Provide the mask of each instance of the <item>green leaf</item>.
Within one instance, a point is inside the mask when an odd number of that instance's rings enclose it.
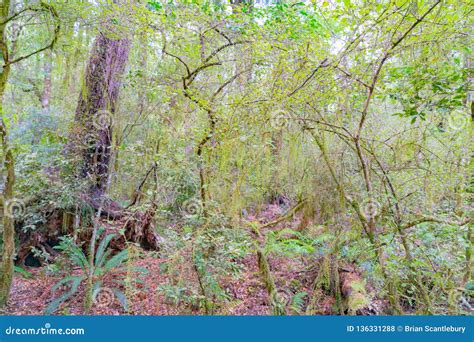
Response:
[[[307,293],[305,292],[299,292],[293,296],[290,306],[290,309],[296,312],[297,313],[301,313],[303,309],[304,305],[304,299],[307,295]]]
[[[160,2],[156,1],[149,1],[148,4],[151,8],[157,11],[161,10],[163,7],[163,6]]]
[[[107,272],[114,268],[121,266],[124,261],[128,258],[128,250],[123,250],[114,256],[106,262],[103,268],[103,272]]]
[[[98,267],[102,267],[103,264],[106,258],[107,254],[105,251],[107,247],[110,242],[116,235],[117,234],[110,234],[101,240],[101,241],[97,249],[95,259],[95,266]]]
[[[60,286],[65,285],[69,283],[70,287],[69,291],[68,291],[59,297],[54,300],[46,307],[45,312],[46,315],[50,315],[54,313],[60,305],[68,299],[75,293],[76,293],[78,288],[81,283],[85,278],[84,276],[69,276],[64,278],[54,285],[51,291],[54,293]]]
[[[115,295],[121,304],[125,311],[128,311],[128,302],[126,297],[124,293],[118,289],[113,289],[113,291]]]
[[[18,266],[14,266],[14,271],[21,274],[24,278],[29,279],[33,277],[33,274],[32,274],[24,269]]]
[[[53,247],[66,253],[74,264],[82,269],[86,274],[89,267],[89,263],[81,248],[76,245],[68,239],[63,239],[60,245]]]

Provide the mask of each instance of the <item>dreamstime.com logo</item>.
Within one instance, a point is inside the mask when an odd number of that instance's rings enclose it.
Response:
[[[93,297],[93,302],[99,307],[110,307],[113,303],[115,299],[115,295],[113,290],[107,287],[100,287],[94,292]]]
[[[201,201],[200,201],[196,199],[187,199],[183,204],[181,209],[185,217],[192,217],[201,215],[203,211],[203,207]]]
[[[379,214],[381,210],[381,206],[379,202],[373,199],[365,199],[360,205],[361,211],[366,220],[374,219]]]
[[[4,211],[4,215],[9,217],[12,218],[16,215],[20,216],[24,214],[25,210],[25,204],[23,200],[17,198],[13,198],[5,201]]]
[[[470,117],[467,113],[463,112],[465,111],[455,110],[448,117],[448,126],[451,130],[456,131],[466,129],[469,125],[470,121]]]
[[[291,116],[287,111],[280,109],[271,113],[270,122],[271,127],[276,130],[280,130],[286,128],[288,128],[290,124]]]
[[[108,130],[112,125],[113,127],[114,121],[113,114],[108,110],[99,110],[95,115],[93,120],[93,124],[96,129],[101,130]]]
[[[66,329],[58,328],[53,328],[50,323],[45,323],[44,327],[34,328],[18,328],[10,326],[4,330],[6,335],[85,335],[85,329],[81,328],[64,328]]]

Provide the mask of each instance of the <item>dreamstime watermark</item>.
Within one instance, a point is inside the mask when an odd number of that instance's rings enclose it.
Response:
[[[455,131],[460,130],[467,128],[470,122],[470,118],[466,112],[459,110],[454,110],[449,116],[447,122],[448,120],[448,126],[450,129]]]
[[[115,295],[113,290],[107,287],[100,287],[94,292],[93,297],[93,301],[96,306],[103,308],[110,307],[113,303],[115,299]]]
[[[363,214],[364,218],[368,220],[373,219],[380,213],[381,207],[380,203],[377,201],[373,199],[367,199],[361,203],[360,206],[361,213]]]
[[[14,216],[21,216],[25,211],[25,204],[23,200],[16,198],[11,198],[13,199],[6,200],[5,203],[3,211],[4,215],[11,218],[14,218]]]
[[[337,105],[332,103],[330,104],[328,104],[327,107],[327,111],[331,113],[333,113],[337,111]]]
[[[85,328],[53,328],[50,323],[45,323],[44,327],[34,328],[18,328],[10,326],[5,329],[5,334],[8,335],[85,335]]]
[[[113,127],[114,121],[113,114],[108,110],[99,110],[95,115],[93,120],[93,124],[96,129],[101,130],[108,130],[112,125]]]
[[[183,204],[181,208],[184,215],[188,217],[198,216],[202,213],[203,209],[202,202],[196,199],[187,199]]]
[[[275,296],[279,303],[285,307],[288,307],[291,303],[293,296],[294,295],[290,292],[286,290],[278,290],[275,295]]]
[[[270,122],[271,127],[276,130],[280,130],[285,128],[289,126],[291,118],[290,114],[287,111],[280,109],[271,113]]]

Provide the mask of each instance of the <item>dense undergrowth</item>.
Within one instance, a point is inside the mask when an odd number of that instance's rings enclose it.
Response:
[[[104,314],[263,314],[286,315],[342,314],[473,314],[474,286],[472,275],[472,120],[474,116],[472,54],[472,6],[462,1],[384,1],[356,3],[352,1],[279,2],[265,7],[243,1],[231,3],[200,1],[138,1],[134,6],[87,1],[75,3],[48,1],[40,4],[12,2],[10,10],[2,13],[2,43],[12,56],[25,56],[18,60],[2,51],[2,193],[3,219],[1,296],[7,313]],[[43,288],[29,313],[21,304],[30,299],[26,288]],[[13,287],[9,290],[10,259],[16,263]]]

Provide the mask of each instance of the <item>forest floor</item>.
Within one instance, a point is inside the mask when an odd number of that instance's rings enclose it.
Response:
[[[149,271],[140,279],[144,281],[134,283],[133,290],[126,292],[129,304],[128,311],[124,310],[118,299],[113,295],[99,296],[93,306],[91,314],[100,315],[164,315],[203,314],[203,310],[188,304],[172,302],[159,291],[159,286],[169,283],[167,275],[162,273],[161,266],[169,260],[157,258],[156,252],[142,251],[142,256],[133,264]],[[267,315],[272,313],[267,292],[259,272],[256,255],[253,253],[240,260],[242,271],[237,279],[231,275],[221,278],[220,285],[232,298],[231,303],[214,313],[228,315]],[[335,300],[333,295],[319,289],[314,294],[313,285],[318,269],[308,264],[308,260],[297,258],[271,257],[269,263],[277,288],[282,289],[282,297],[289,299],[297,292],[307,292],[306,305],[310,297],[318,295],[317,314],[325,315],[338,314],[334,309]],[[45,267],[31,268],[25,268],[33,276],[27,277],[15,272],[10,298],[7,306],[1,314],[14,315],[42,315],[49,302],[55,298],[52,293],[52,288],[64,275],[48,275]],[[78,291],[62,305],[56,314],[71,315],[83,315],[85,286],[81,284]],[[269,205],[266,210],[259,215],[258,219],[254,217],[248,218],[263,223],[276,219],[282,210],[277,205]],[[378,314],[386,304],[371,293],[371,303],[362,314]],[[106,275],[103,287],[114,288],[114,280],[127,274],[114,274]],[[192,283],[198,283],[193,271],[184,271],[180,276]],[[284,223],[286,227],[296,226],[300,221],[295,217],[293,221]],[[350,276],[360,277],[359,272],[355,270]],[[82,270],[78,269],[71,275],[79,275]],[[281,224],[267,229],[281,229]],[[290,309],[289,314],[304,314],[304,312],[293,312]]]

